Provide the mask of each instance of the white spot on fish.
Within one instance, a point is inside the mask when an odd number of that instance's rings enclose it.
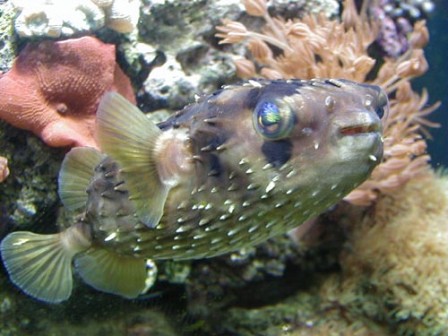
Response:
[[[317,150],[319,149],[320,144],[319,143],[315,141],[314,144],[314,149]]]
[[[176,231],[174,232],[179,233],[187,231],[187,227],[185,226],[179,226],[176,230]]]
[[[228,208],[228,212],[231,213],[233,213],[235,209],[235,205],[233,204]]]
[[[209,223],[210,222],[210,218],[203,218],[199,221],[198,225],[199,223],[199,226],[201,226]]]
[[[294,207],[296,208],[300,208],[302,206],[302,202],[300,201],[298,201],[294,203]]]
[[[369,159],[374,162],[377,162],[378,159],[373,155],[369,155]]]
[[[219,219],[219,220],[223,221],[227,220],[230,216],[229,214],[224,214],[220,216]]]
[[[214,238],[211,240],[211,244],[215,244],[219,243],[222,239],[222,238],[217,237],[219,238]]]
[[[251,205],[252,204],[248,201],[244,201],[242,204],[243,207],[247,207]]]
[[[256,88],[260,88],[263,87],[262,84],[256,81],[252,80],[248,80],[248,84]]]
[[[235,191],[239,189],[239,188],[238,184],[232,183],[227,189],[227,191]]]
[[[277,220],[272,220],[266,224],[265,227],[268,228],[269,228],[275,225],[276,223],[277,225]]]
[[[115,232],[114,232],[110,234],[104,239],[105,242],[110,241],[116,238],[117,237],[117,233]]]
[[[233,229],[229,231],[228,231],[227,235],[230,236],[232,236],[236,234],[239,230],[240,229]]]
[[[248,233],[251,233],[255,231],[259,228],[259,225],[255,225],[253,226],[248,229]]]
[[[266,187],[265,192],[268,193],[274,189],[276,185],[274,181],[270,181],[268,185]]]

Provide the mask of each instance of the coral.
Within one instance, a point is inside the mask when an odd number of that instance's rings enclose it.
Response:
[[[15,54],[15,35],[13,29],[12,22],[14,18],[14,10],[10,2],[0,2],[0,52],[1,56],[0,61],[0,73],[6,71],[10,68],[14,58]]]
[[[407,51],[409,47],[407,35],[412,32],[413,26],[417,21],[425,18],[434,8],[433,2],[429,0],[409,0],[405,1],[389,0],[379,0],[373,1],[369,8],[369,13],[374,20],[376,20],[379,28],[379,33],[376,40],[385,55],[392,57],[398,57]]]
[[[9,175],[8,160],[4,157],[0,156],[0,183],[4,181],[7,177]]]
[[[228,81],[234,74],[234,66],[230,56],[226,53],[215,48],[216,40],[213,35],[215,31],[215,26],[222,17],[235,17],[241,14],[242,10],[238,4],[239,0],[220,0],[210,1],[196,0],[192,1],[182,0],[168,0],[164,1],[144,0],[142,4],[139,25],[139,41],[152,47],[158,54],[148,67],[155,68],[143,78],[143,86],[138,93],[139,106],[145,111],[163,108],[174,110],[179,109],[194,100],[196,94],[213,91]]]
[[[0,118],[17,127],[31,131],[38,135],[50,146],[96,146],[93,136],[93,130],[97,105],[104,92],[111,90],[118,91],[134,103],[133,91],[129,81],[115,61],[115,46],[103,43],[92,37],[82,37],[84,38],[61,41],[45,41],[38,43],[29,43],[21,52],[10,71],[0,77]]]
[[[33,135],[0,121],[0,132],[1,154],[8,159],[8,164],[12,173],[0,185],[0,238],[13,228],[27,229],[31,226],[50,228],[56,216],[55,210],[58,202],[56,179],[64,153],[63,149],[49,147]]]
[[[345,0],[341,22],[328,19],[322,15],[317,16],[309,15],[299,19],[285,21],[280,18],[272,18],[266,10],[249,14],[263,17],[266,23],[261,33],[250,30],[240,22],[225,20],[224,25],[218,27],[221,43],[246,43],[253,59],[241,58],[235,61],[238,75],[242,77],[253,77],[260,76],[272,79],[281,78],[342,78],[379,85],[385,89],[390,99],[390,112],[384,123],[384,132],[385,154],[383,160],[374,171],[371,178],[347,196],[345,200],[358,205],[369,205],[376,199],[379,193],[389,193],[404,185],[410,178],[428,170],[429,155],[425,155],[426,143],[421,135],[424,126],[438,126],[424,119],[427,115],[437,108],[439,103],[427,108],[427,95],[425,91],[421,96],[412,91],[409,81],[413,78],[422,75],[428,68],[422,48],[428,41],[428,32],[423,21],[417,22],[409,39],[409,50],[396,59],[388,58],[381,60],[376,60],[369,56],[368,49],[377,36],[378,28],[377,24],[367,19],[365,11],[358,14],[352,0]],[[253,3],[265,3],[261,0],[254,0]]]
[[[425,174],[412,179],[405,186],[391,194],[380,198],[374,208],[360,217],[356,215],[350,218],[348,226],[350,233],[345,251],[341,256],[342,273],[327,281],[320,293],[329,302],[337,303],[353,314],[389,324],[398,335],[447,335],[448,311],[448,176],[439,176],[431,172]]]
[[[139,3],[135,0],[74,0],[70,1],[52,0],[13,0],[18,15],[15,21],[15,28],[20,37],[45,36],[53,37],[66,36],[70,36],[82,32],[97,30],[105,25],[110,28],[122,33],[128,33],[134,30],[138,21],[139,9]]]

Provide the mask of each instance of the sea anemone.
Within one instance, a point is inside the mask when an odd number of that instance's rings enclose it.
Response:
[[[245,43],[251,55],[247,58],[241,57],[235,60],[237,75],[243,78],[262,77],[271,79],[288,78],[341,78],[378,85],[388,93],[390,101],[390,112],[388,117],[384,119],[384,159],[373,172],[371,178],[349,194],[344,200],[356,205],[369,205],[376,200],[379,194],[387,194],[405,184],[408,180],[429,170],[429,157],[426,153],[426,143],[421,133],[426,134],[425,128],[438,126],[424,118],[438,107],[438,103],[428,107],[426,103],[428,96],[426,90],[420,95],[413,91],[410,84],[411,79],[422,75],[428,67],[422,48],[426,45],[429,35],[424,21],[417,22],[409,39],[409,49],[398,58],[387,58],[376,60],[369,55],[369,49],[377,37],[379,24],[373,19],[369,19],[364,8],[358,13],[352,0],[345,0],[341,21],[329,19],[323,15],[306,15],[302,19],[286,20],[270,17],[264,0],[244,1],[248,15],[263,17],[265,24],[260,32],[252,31],[240,22],[224,20],[224,25],[217,27],[221,44],[230,43]]]

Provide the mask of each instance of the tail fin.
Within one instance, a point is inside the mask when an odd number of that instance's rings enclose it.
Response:
[[[102,248],[90,248],[87,252],[81,254],[75,258],[75,267],[77,272],[86,283],[99,290],[129,298],[134,298],[148,290],[153,284],[155,280],[157,271],[156,265],[150,260],[128,256],[123,256]]]
[[[83,232],[79,232],[78,226],[74,226],[65,231],[58,234],[42,235],[29,232],[14,232],[10,234],[1,242],[0,249],[2,258],[11,280],[16,285],[27,294],[40,300],[52,303],[57,303],[68,299],[72,290],[72,260],[75,254],[87,248],[90,244]]]

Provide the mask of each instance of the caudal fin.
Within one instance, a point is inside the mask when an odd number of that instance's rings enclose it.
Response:
[[[29,232],[14,232],[5,237],[1,243],[0,248],[2,259],[10,277],[11,281],[27,294],[37,299],[52,303],[57,303],[68,299],[71,293],[73,284],[72,275],[72,260],[74,255],[87,247],[91,244],[77,232],[77,227],[73,227],[58,234],[42,235]]]
[[[86,283],[99,290],[129,298],[134,298],[148,290],[153,284],[156,277],[157,269],[155,265],[152,261],[128,256],[122,256],[102,248],[91,248],[85,253],[81,254],[75,258],[75,267],[77,272]]]

